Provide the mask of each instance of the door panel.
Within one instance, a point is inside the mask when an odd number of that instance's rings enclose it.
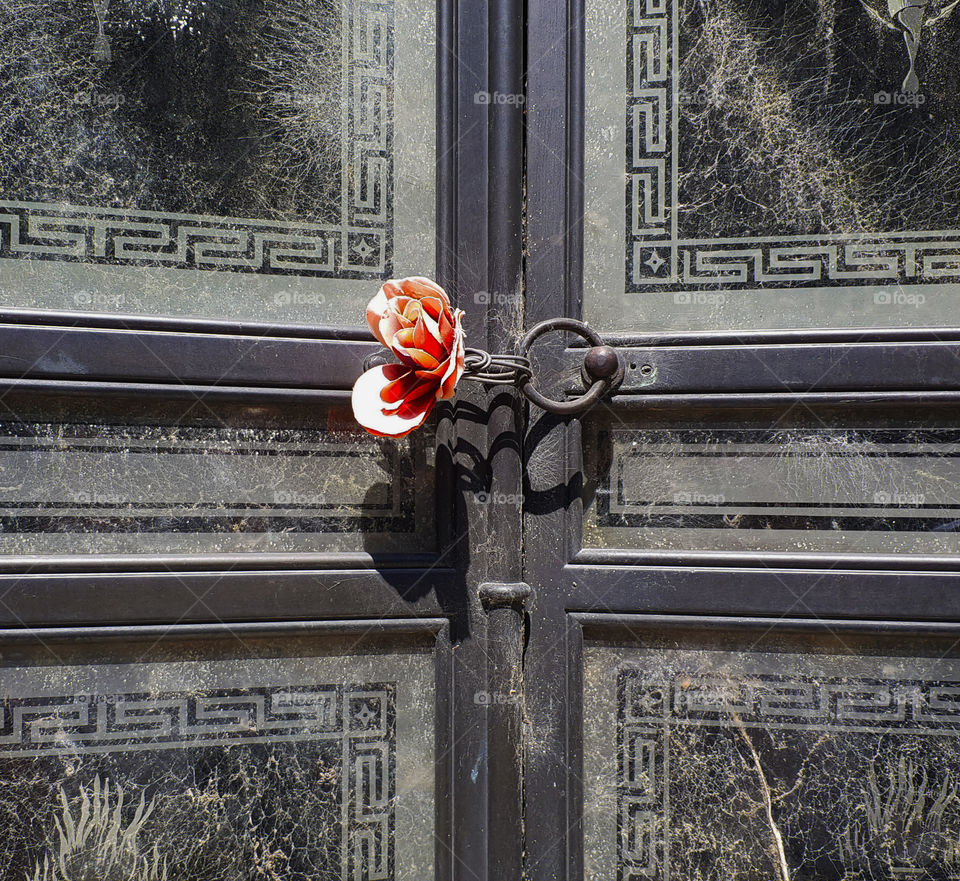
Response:
[[[864,554],[956,554],[960,490],[952,412],[947,409],[880,411],[872,407],[852,417],[849,411],[797,407],[790,409],[699,411],[681,415],[598,413],[588,418],[584,438],[585,462],[584,547],[712,551],[771,551]]]
[[[32,398],[22,394],[6,396],[6,418],[0,417],[0,525],[0,553],[41,555],[122,554],[139,555],[270,553],[287,555],[354,552],[395,556],[436,552],[433,444],[429,431],[398,441],[374,438],[357,427],[345,407],[156,400],[116,401],[81,398]]]
[[[583,627],[582,683],[585,877],[654,878],[739,878],[952,877],[956,870],[960,814],[960,790],[957,779],[957,682],[956,633],[881,635],[817,621],[725,627],[719,622],[676,621],[653,625],[640,618],[575,616],[572,627]]]
[[[239,320],[273,324],[356,326],[375,280],[396,275],[434,273],[436,241],[436,134],[437,3],[412,0],[317,0],[307,3],[65,3],[25,0],[6,7],[0,19],[0,42],[8,59],[0,71],[0,113],[4,134],[0,157],[0,306],[35,310]]]
[[[99,877],[111,864],[129,878],[160,878],[179,873],[213,879],[255,878],[258,872],[283,878],[344,879],[362,876],[417,880],[434,875],[437,834],[437,749],[447,735],[437,736],[446,703],[446,683],[437,679],[447,644],[443,620],[390,629],[366,621],[346,627],[224,628],[76,632],[52,631],[39,638],[4,632],[0,776],[3,780],[4,878]]]
[[[601,330],[717,332],[805,328],[953,327],[960,323],[955,217],[959,196],[954,128],[957,103],[951,61],[960,45],[960,26],[949,3],[895,4],[869,0],[847,0],[826,4],[703,3],[692,0],[586,0],[584,16],[584,317]],[[901,16],[917,15],[909,30]]]

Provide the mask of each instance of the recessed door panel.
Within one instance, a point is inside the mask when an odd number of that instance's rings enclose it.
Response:
[[[348,409],[333,407],[222,405],[191,402],[144,403],[120,408],[110,402],[28,400],[7,397],[7,418],[0,419],[0,550],[8,554],[311,552],[417,553],[434,549],[433,463],[426,433],[401,440],[375,439],[357,427]]]
[[[305,324],[357,325],[377,280],[400,274],[432,274],[435,250],[436,4],[419,0],[277,0],[254,4],[225,0],[164,2],[21,0],[0,12],[0,141],[0,306],[34,309]]]
[[[804,636],[775,631],[772,622],[755,630],[725,633],[716,623],[701,630],[646,629],[638,623],[635,641],[587,643],[584,653],[584,853],[587,878],[656,879],[747,879],[954,878],[960,871],[960,755],[958,701],[960,674],[954,639],[869,639],[823,625]]]
[[[855,418],[844,412],[801,408],[737,414],[703,412],[691,417],[591,418],[584,442],[588,474],[583,543],[591,548],[872,553],[957,553],[960,527],[960,430],[947,408],[916,412],[880,413],[862,410]]]
[[[363,877],[421,879],[433,876],[435,673],[433,651],[417,639],[381,637],[375,650],[361,636],[265,638],[239,633],[202,642],[156,638],[125,644],[55,643],[4,647],[0,736],[0,813],[5,831],[0,848],[3,879],[128,878],[143,881],[181,876],[221,879],[276,877],[314,881]]]
[[[854,0],[810,4],[680,0],[586,0],[585,11],[584,317],[601,330],[617,331],[956,326],[960,321],[960,245],[955,222],[960,196],[956,140],[957,76],[954,63],[960,43],[960,14],[948,0],[915,3]]]

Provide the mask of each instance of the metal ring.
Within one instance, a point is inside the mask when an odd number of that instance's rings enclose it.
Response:
[[[464,362],[466,371],[471,372],[482,372],[486,370],[492,362],[492,356],[487,352],[482,350],[466,348]]]
[[[464,362],[465,368],[462,378],[488,385],[517,385],[523,376],[529,376],[531,372],[529,359],[515,355],[492,355],[484,350],[466,348]]]
[[[534,404],[544,410],[559,415],[579,415],[594,406],[612,387],[613,379],[594,379],[590,386],[582,396],[569,401],[556,401],[545,396],[534,386],[531,376],[524,376],[518,383],[521,392]],[[530,329],[520,342],[518,347],[521,355],[526,357],[532,345],[539,337],[548,332],[566,330],[579,336],[595,347],[603,345],[603,341],[598,333],[579,320],[568,318],[554,318],[539,323]]]

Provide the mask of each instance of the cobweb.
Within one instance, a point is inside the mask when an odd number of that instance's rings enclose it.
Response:
[[[341,877],[342,838],[339,763],[334,750],[316,742],[169,751],[7,761],[0,784],[0,823],[5,831],[0,842],[0,880],[31,881],[37,876],[53,881],[151,881],[143,866],[157,865],[169,881],[201,879],[208,881],[322,881]],[[105,829],[92,831],[82,846],[67,848],[61,840],[61,832],[71,820],[76,823],[100,801]],[[105,845],[114,829],[121,834],[132,829],[135,834],[105,877]],[[144,819],[135,820],[141,800],[151,808]]]
[[[342,164],[342,7],[336,0],[266,0],[254,3],[247,0],[117,0],[83,3],[58,0],[20,0],[0,6],[0,195],[34,201],[58,201],[121,208],[282,218],[338,219]]]
[[[960,156],[958,152],[958,73],[955,62],[960,44],[960,19],[949,15],[923,35],[918,63],[921,82],[920,104],[882,103],[889,95],[894,102],[904,75],[905,56],[901,35],[870,17],[857,0],[812,0],[784,3],[755,0],[686,0],[681,7],[680,116],[680,226],[684,237],[701,238],[741,235],[744,229],[763,230],[766,235],[878,232],[912,229],[953,229],[960,204]]]

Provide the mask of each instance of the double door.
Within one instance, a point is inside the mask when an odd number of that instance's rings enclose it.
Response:
[[[954,57],[960,26],[948,2],[894,6],[849,0],[808,5],[673,0],[432,2],[389,0],[85,4],[19,0],[0,15],[0,551],[0,756],[3,878],[270,879],[950,879],[960,872],[960,781],[957,758],[960,382]],[[465,384],[426,427],[398,441],[366,436],[351,419],[350,389],[377,348],[363,324],[364,306],[386,277],[436,276],[464,311],[468,346],[511,353],[526,330],[555,317],[586,321],[623,359],[623,383],[590,411],[572,418],[543,411],[511,388]],[[531,347],[535,386],[558,401],[580,393],[584,341],[557,330]]]

